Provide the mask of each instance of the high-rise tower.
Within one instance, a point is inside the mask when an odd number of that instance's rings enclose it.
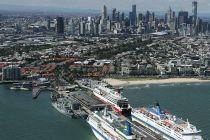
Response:
[[[132,10],[131,17],[130,21],[131,19],[131,25],[134,26],[136,25],[137,18],[136,5],[132,5]]]
[[[186,24],[187,26],[188,18],[188,12],[186,11],[179,11],[178,16],[178,24],[179,28],[182,24]]]
[[[106,19],[107,17],[107,8],[104,4],[102,11],[102,20]]]
[[[60,34],[64,34],[64,21],[63,17],[58,17],[56,18],[57,24],[57,33]]]
[[[192,6],[193,10],[192,8],[193,18],[193,23],[194,27],[196,27],[197,19],[197,5],[198,5],[197,1],[193,1],[192,4]]]
[[[116,9],[115,7],[112,11],[112,20],[115,21],[116,19]]]
[[[75,33],[75,27],[74,20],[72,18],[69,23],[69,33],[72,35],[76,34]]]

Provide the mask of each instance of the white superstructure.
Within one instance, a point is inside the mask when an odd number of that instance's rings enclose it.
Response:
[[[201,131],[199,130],[194,126],[187,121],[188,122],[181,120],[183,119],[178,118],[174,115],[170,114],[169,112],[163,111],[160,108],[159,104],[157,102],[156,106],[152,107],[144,108],[133,109],[131,114],[132,116],[132,121],[135,121],[142,125],[143,125],[151,130],[156,133],[160,135],[164,138],[168,140],[203,140],[201,136]]]
[[[120,120],[119,118],[115,118],[109,114],[105,113],[103,114],[99,114],[102,112],[96,112],[91,114],[90,114],[87,119],[88,124],[89,124],[94,134],[97,138],[99,140],[132,140],[136,139],[136,136],[131,133],[131,126],[126,124],[128,122]]]
[[[120,91],[117,91],[111,88],[107,87],[107,85],[103,84],[99,84],[101,85],[98,85],[94,88],[93,93],[98,99],[104,102],[109,104],[113,107],[116,112],[121,113],[126,116],[130,116],[131,112],[131,108],[129,104],[128,105],[128,101],[127,98],[123,97],[120,93]]]

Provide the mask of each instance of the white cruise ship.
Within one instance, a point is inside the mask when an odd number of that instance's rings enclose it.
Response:
[[[161,109],[158,103],[155,104],[157,105],[146,108],[144,108],[132,109],[132,114],[131,112],[132,117],[132,121],[134,121],[146,127],[164,138],[168,140],[203,140],[201,136],[201,131],[199,130],[194,126],[187,121],[187,122],[179,118],[178,118],[174,115],[173,115],[166,111],[161,110]]]
[[[117,113],[120,113],[125,116],[130,116],[131,114],[131,108],[129,104],[128,105],[128,101],[127,98],[123,97],[118,89],[118,91],[117,91],[114,89],[110,88],[106,85],[104,83],[100,83],[102,84],[96,86],[93,91],[93,93],[98,99],[107,104],[110,104]]]
[[[125,120],[119,118],[117,115],[108,113],[105,108],[105,111],[103,112],[94,112],[88,116],[87,121],[91,128],[94,134],[98,140],[135,140],[136,138],[136,136],[132,134],[131,129],[131,124]]]

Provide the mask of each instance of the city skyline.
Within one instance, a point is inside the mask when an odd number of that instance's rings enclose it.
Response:
[[[192,12],[192,8],[191,10],[193,0],[155,0],[157,1],[149,0],[146,1],[142,0],[129,0],[131,1],[123,0],[114,0],[116,1],[107,0],[103,1],[99,0],[90,0],[88,3],[83,0],[72,1],[64,0],[59,1],[59,2],[55,0],[38,0],[34,1],[30,0],[20,0],[22,1],[16,0],[11,0],[7,1],[3,0],[4,1],[0,1],[1,7],[1,9],[4,9],[4,7],[8,7],[10,6],[14,7],[13,10],[15,10],[14,8],[23,7],[23,9],[29,7],[34,7],[34,9],[43,10],[47,11],[54,8],[54,10],[61,9],[68,10],[95,10],[99,11],[103,5],[107,5],[109,13],[113,8],[116,8],[124,11],[130,10],[132,5],[136,3],[137,9],[137,11],[148,11],[146,10],[155,11],[163,11],[167,10],[169,6],[176,11],[178,11],[182,10]],[[198,9],[198,13],[207,13],[209,8],[210,8],[210,3],[206,0],[200,0],[199,3]],[[41,7],[40,3],[42,3]]]

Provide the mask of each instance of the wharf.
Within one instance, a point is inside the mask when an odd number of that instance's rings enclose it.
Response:
[[[95,97],[94,97],[92,92],[97,81],[92,81],[84,82],[83,80],[80,80],[76,81],[80,87],[87,90],[87,91],[82,90],[78,91],[70,92],[66,90],[60,90],[58,91],[53,89],[42,87],[37,88],[39,89],[34,89],[33,92],[33,97],[38,97],[38,96],[42,90],[46,90],[46,89],[54,91],[60,97],[64,98],[70,101],[74,101],[80,104],[81,108],[78,110],[73,110],[74,114],[75,115],[80,117],[83,118],[82,116],[87,116],[93,112],[94,111],[102,110],[106,107],[110,107],[110,105],[109,104],[105,104],[99,100]],[[136,123],[125,117],[131,124],[133,132],[134,133],[138,136],[138,139],[149,140],[158,140],[162,139],[157,135],[152,132],[143,126],[140,125]]]
[[[133,121],[132,121],[128,118],[124,117],[127,121],[131,123],[132,129],[134,134],[135,133],[138,137],[138,139],[149,140],[160,140],[162,139],[161,136],[158,135],[153,132],[142,125],[139,124]],[[91,92],[92,92],[96,84],[98,84],[98,81],[90,80],[79,80],[75,81],[77,82],[79,86],[88,90]],[[90,114],[92,110],[89,109],[91,108],[86,107],[86,105],[87,104],[82,104],[84,108],[87,112],[88,113]],[[93,98],[93,97],[90,93],[90,95],[91,96],[87,97],[89,95],[85,94],[86,95],[85,98]],[[79,100],[78,99],[79,97],[77,94],[75,99]],[[84,100],[86,99],[80,98],[81,102],[83,103],[83,99]],[[95,104],[94,102],[91,104]],[[104,108],[106,106],[105,104]],[[98,100],[97,98],[96,100]]]
[[[92,80],[86,80],[88,79],[84,80],[77,80],[75,81],[80,87],[88,90],[93,91],[94,87],[97,82]]]
[[[73,98],[78,101],[79,101],[79,102],[88,114],[89,113],[92,111],[99,110],[101,110],[105,108],[105,107],[109,106],[108,104],[104,104],[100,102],[99,102],[96,100],[90,97],[86,96],[83,95],[85,94],[79,94],[81,95],[76,94],[78,95],[73,95]]]
[[[105,104],[100,101],[94,97],[93,97],[91,93],[87,93],[86,91],[78,91],[67,93],[64,91],[58,91],[58,95],[59,94],[65,97],[66,98],[68,98],[72,100],[72,99],[76,101],[81,104],[81,105],[85,112],[90,113],[92,112],[90,111],[100,110],[104,109],[106,106],[110,106],[107,104]]]
[[[33,88],[32,93],[32,95],[33,99],[37,99],[41,92],[45,90],[53,91],[57,91],[55,89],[46,87],[47,86],[41,86]]]
[[[11,84],[21,82],[19,81],[0,81],[0,84]]]

